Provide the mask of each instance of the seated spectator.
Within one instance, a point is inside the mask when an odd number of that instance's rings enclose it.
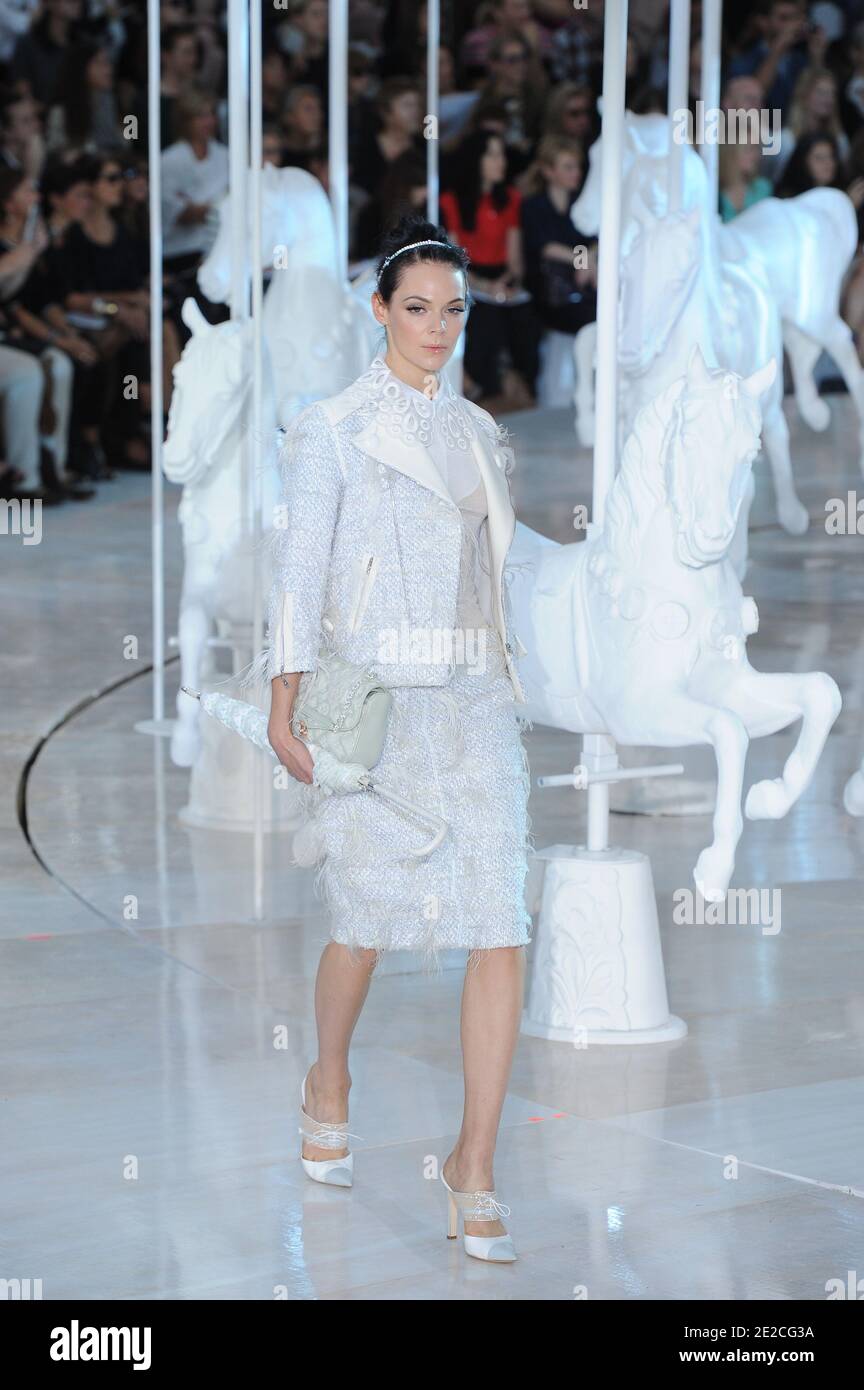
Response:
[[[68,49],[61,68],[56,91],[56,100],[48,111],[45,138],[47,152],[51,154],[61,150],[70,157],[124,145],[113,87],[113,62],[108,47],[89,40],[83,40]]]
[[[281,128],[274,124],[268,123],[263,126],[262,135],[262,161],[264,165],[269,164],[276,168],[284,167],[284,149]]]
[[[45,148],[40,121],[35,102],[31,97],[13,90],[7,90],[0,98],[0,167],[24,171],[31,179],[38,180],[44,164]]]
[[[422,112],[419,92],[413,81],[406,79],[392,79],[382,84],[376,101],[379,129],[369,133],[367,139],[357,147],[351,169],[351,183],[366,192],[370,197],[374,195],[387,168],[395,160],[411,150],[426,153],[421,131]]]
[[[89,176],[91,193],[83,216],[69,228],[61,251],[52,258],[53,271],[61,285],[62,304],[74,322],[77,315],[96,320],[96,324],[83,330],[96,346],[103,362],[111,364],[112,387],[108,394],[100,435],[122,449],[126,467],[149,467],[149,448],[146,444],[147,419],[142,412],[149,395],[150,364],[149,345],[149,248],[126,228],[120,215],[124,195],[122,166],[111,153],[80,161]],[[134,377],[138,394],[130,399],[118,386],[120,375]]]
[[[842,187],[841,164],[837,142],[833,136],[815,133],[803,136],[796,144],[785,171],[776,188],[776,196],[782,198],[793,197],[817,187]]]
[[[601,86],[603,41],[604,7],[603,3],[587,5],[584,9],[576,10],[568,20],[555,31],[553,38],[551,65],[551,73],[555,82],[571,81],[586,82],[599,91]]]
[[[0,5],[0,65],[6,68],[12,57],[18,39],[29,31],[34,20],[34,15],[41,7],[41,0],[8,0]]]
[[[63,61],[74,39],[76,29],[80,29],[84,11],[83,0],[42,0],[40,16],[17,41],[10,64],[10,77],[13,82],[22,82],[31,96],[46,110],[52,101]]]
[[[531,163],[536,145],[541,135],[548,83],[542,67],[537,61],[527,40],[514,32],[498,36],[492,43],[489,53],[489,77],[480,87],[475,115],[490,104],[504,107],[507,114],[507,124],[504,136],[510,176],[516,178]]]
[[[773,196],[772,182],[759,173],[763,158],[760,143],[724,144],[719,145],[719,209],[722,221],[726,223],[763,198]]]
[[[359,211],[355,219],[352,240],[352,260],[360,261],[372,259],[377,255],[383,233],[405,213],[425,210],[427,203],[427,168],[425,159],[412,149],[392,162],[382,179],[377,193]]]
[[[276,32],[277,41],[290,60],[292,82],[316,85],[325,100],[329,91],[328,10],[327,0],[289,0],[279,8],[288,11],[288,21],[283,23]]]
[[[508,376],[507,395],[517,406],[533,403],[539,363],[540,326],[522,282],[523,265],[520,221],[521,195],[507,180],[507,155],[501,135],[480,130],[466,137],[459,149],[451,186],[440,198],[440,213],[451,238],[466,249],[471,257],[468,278],[474,301],[466,326],[465,363],[465,395],[492,400],[500,396],[502,385],[500,355],[502,344],[508,348],[513,369]]]
[[[285,111],[286,93],[289,89],[289,68],[287,60],[281,49],[273,43],[267,43],[262,58],[262,87],[261,98],[263,122],[280,125]]]
[[[539,192],[522,199],[521,220],[526,286],[531,293],[536,313],[544,326],[559,332],[576,334],[585,324],[596,320],[596,252],[589,253],[586,238],[575,228],[570,216],[570,210],[583,181],[583,154],[578,144],[559,135],[543,136],[538,150],[535,180],[540,186]],[[584,248],[585,265],[575,266],[574,251],[577,246]]]
[[[587,82],[568,82],[559,83],[551,89],[544,117],[544,135],[557,135],[576,142],[585,155],[599,134],[600,126],[594,91]]]
[[[853,29],[848,50],[849,61],[845,69],[842,91],[840,98],[840,113],[845,131],[851,140],[864,126],[864,22],[859,22]]]
[[[752,75],[757,78],[765,95],[766,105],[771,109],[779,109],[784,120],[790,106],[796,82],[809,63],[823,63],[826,38],[821,30],[811,30],[808,25],[806,6],[802,0],[768,0],[757,13],[763,36],[748,49],[733,59],[729,66],[730,77]]]
[[[33,275],[34,266],[48,248],[48,237],[38,209],[39,195],[33,181],[21,171],[0,170],[0,295],[4,344],[36,358],[44,375],[39,411],[40,443],[40,470],[43,483],[51,492],[80,500],[93,496],[93,489],[83,489],[66,473],[74,373],[69,350],[87,355],[88,346],[73,333],[63,334],[45,320],[43,313],[42,282]]]
[[[183,137],[178,122],[178,104],[189,91],[196,86],[199,68],[199,47],[194,24],[177,24],[168,26],[162,33],[161,44],[160,112],[161,144],[163,151]]]
[[[459,49],[459,66],[465,78],[469,81],[484,77],[489,66],[491,51],[497,39],[511,32],[521,33],[530,47],[536,59],[543,63],[551,62],[553,39],[551,32],[535,18],[530,0],[489,0],[479,6],[476,15],[477,25],[464,36]]]
[[[849,140],[841,125],[838,108],[836,79],[827,68],[809,67],[803,71],[797,82],[789,114],[788,124],[784,124],[781,130],[780,150],[771,160],[775,183],[781,178],[798,140],[809,134],[822,134],[832,137],[836,142],[840,161],[845,162],[849,154]]]
[[[320,148],[324,134],[325,122],[321,94],[318,88],[309,84],[292,86],[287,95],[282,124],[282,153],[285,167],[307,168],[308,156]]]
[[[216,209],[229,188],[228,150],[215,139],[216,117],[214,99],[205,93],[194,91],[185,96],[178,108],[178,120],[181,138],[161,154],[164,255],[166,269],[181,273],[196,269],[214,241]]]
[[[856,255],[846,276],[841,295],[841,316],[851,328],[859,359],[864,366],[864,126],[852,142],[849,160],[845,172],[848,182],[846,191],[856,210],[858,225],[858,246]]]

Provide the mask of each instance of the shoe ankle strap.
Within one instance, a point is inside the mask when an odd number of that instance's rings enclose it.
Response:
[[[510,1208],[505,1204],[498,1202],[496,1190],[460,1194],[465,1200],[463,1204],[463,1214],[466,1219],[480,1221],[493,1221],[501,1217],[510,1216]]]
[[[329,1149],[336,1149],[348,1147],[348,1138],[362,1139],[362,1137],[351,1132],[345,1124],[317,1121],[308,1116],[305,1124],[301,1123],[297,1128],[300,1134],[318,1147]]]

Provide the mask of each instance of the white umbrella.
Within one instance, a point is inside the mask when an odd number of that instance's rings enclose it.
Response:
[[[360,763],[344,764],[324,749],[310,742],[306,745],[313,757],[313,783],[331,792],[371,791],[435,828],[435,833],[431,841],[420,849],[409,852],[416,857],[425,857],[441,844],[449,828],[448,823],[435,814],[415,804],[373,778],[372,772]],[[268,715],[256,705],[215,692],[198,692],[182,686],[185,693],[199,700],[204,710],[230,730],[245,738],[263,750],[276,756],[268,737]]]

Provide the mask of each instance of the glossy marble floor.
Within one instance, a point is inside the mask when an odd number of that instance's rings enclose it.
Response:
[[[314,1048],[312,981],[327,928],[307,871],[289,866],[284,834],[265,837],[263,919],[255,920],[251,836],[185,824],[190,774],[171,765],[166,742],[133,731],[151,709],[148,481],[130,474],[100,485],[99,501],[45,513],[41,545],[3,536],[0,858],[1,1277],[42,1278],[44,1298],[365,1300],[568,1299],[824,1299],[826,1282],[864,1269],[864,824],[842,811],[841,788],[864,751],[863,538],[825,534],[825,501],[859,486],[848,400],[834,397],[831,429],[817,437],[792,420],[797,479],[813,520],[806,538],[786,538],[774,523],[770,493],[760,473],[746,590],[758,599],[762,626],[750,644],[751,660],[763,670],[828,669],[846,700],[813,784],[785,822],[745,825],[735,884],[782,889],[782,931],[770,936],[751,926],[675,926],[671,893],[686,884],[709,829],[707,815],[633,815],[640,793],[615,793],[614,842],[651,853],[671,1007],[689,1025],[686,1039],[665,1045],[603,1047],[520,1039],[502,1125],[495,1177],[521,1257],[513,1267],[484,1267],[446,1239],[445,1202],[434,1168],[447,1154],[460,1117],[459,962],[430,980],[393,958],[374,981],[354,1039],[351,1129],[358,1133],[355,1188],[335,1191],[307,1181],[296,1158],[295,1095]],[[522,521],[567,541],[573,504],[589,500],[589,455],[574,449],[569,417],[554,412],[510,417],[520,464],[515,493]],[[534,790],[531,807],[537,846],[583,838],[584,806],[580,793]],[[571,739],[537,728],[526,736],[533,775],[573,766]],[[179,580],[178,492],[167,488],[168,630],[173,631]],[[779,771],[791,734],[757,742],[748,755],[748,781]],[[687,786],[697,812],[710,801],[713,766],[702,750],[686,751]],[[667,755],[624,749],[624,762]],[[169,711],[178,677],[168,665]],[[136,636],[141,658],[126,659]]]

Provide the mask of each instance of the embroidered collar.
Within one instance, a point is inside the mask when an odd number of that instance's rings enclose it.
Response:
[[[410,447],[418,445],[429,448],[437,441],[447,448],[467,452],[478,433],[468,405],[446,378],[438,375],[438,391],[432,398],[401,380],[379,354],[367,370],[358,377],[354,385],[359,394],[355,399],[373,403],[380,427],[392,437],[398,438]]]

